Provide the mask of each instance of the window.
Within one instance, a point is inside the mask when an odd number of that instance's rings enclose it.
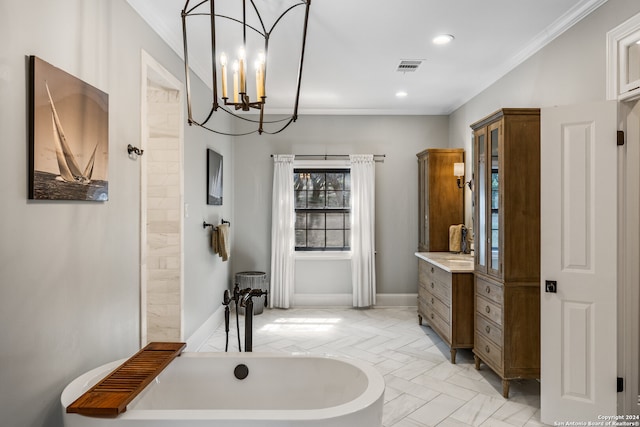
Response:
[[[350,250],[350,170],[342,168],[338,169],[327,169],[295,168],[294,174],[295,210],[296,215],[295,232],[296,236],[295,251],[346,251]]]

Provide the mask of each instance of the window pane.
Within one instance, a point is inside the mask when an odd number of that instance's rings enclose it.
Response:
[[[304,187],[304,181],[302,178],[300,173],[294,173],[294,190],[302,190]]]
[[[345,247],[350,247],[350,242],[351,234],[350,230],[346,230],[345,233]]]
[[[310,229],[323,229],[324,231],[325,225],[325,213],[309,213],[308,216],[308,221],[307,228]]]
[[[350,190],[350,173],[345,173],[344,188],[346,190]]]
[[[306,214],[304,213],[296,213],[296,217],[295,228],[298,229],[305,229],[306,227]]]
[[[304,191],[295,191],[295,208],[306,208],[307,206],[307,192],[303,190]]]
[[[296,230],[295,235],[295,246],[298,247],[306,247],[306,230]]]
[[[344,173],[340,172],[341,173],[326,173],[326,186],[328,190],[342,190],[344,187]]]
[[[326,216],[326,228],[329,229],[343,229],[344,225],[344,215],[346,214],[340,213],[327,213]]]
[[[345,229],[350,229],[350,221],[351,221],[350,217],[350,213],[345,213]]]
[[[340,248],[344,246],[344,230],[327,230],[326,235],[327,241],[325,246],[335,248]]]
[[[325,175],[327,175],[323,172],[313,172],[309,175],[311,175],[310,184],[311,184],[313,189],[316,190],[323,190],[326,188],[325,181]]]
[[[325,206],[325,192],[318,190],[314,190],[308,193],[308,208],[316,208],[323,209]]]
[[[329,192],[328,190],[327,195],[327,207],[336,208],[342,208],[345,206],[344,203],[345,202],[344,197],[344,191],[339,191]]]
[[[351,206],[351,196],[350,191],[345,191],[344,194],[345,203],[344,207],[346,208],[350,208]]]
[[[308,230],[308,247],[314,247],[319,248],[325,247],[325,230]]]

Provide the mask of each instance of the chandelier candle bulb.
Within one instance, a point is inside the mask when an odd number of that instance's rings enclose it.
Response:
[[[239,72],[240,78],[239,82],[240,88],[239,92],[245,94],[246,94],[246,79],[245,56],[245,51],[244,49],[240,49],[239,56]]]
[[[255,65],[256,73],[256,100],[259,101],[261,96],[261,75],[260,64],[256,61]]]
[[[238,70],[239,66],[237,61],[234,61],[233,67],[234,71],[233,76],[233,101],[234,103],[238,103],[239,94],[238,79]]]
[[[222,96],[223,98],[227,98],[227,58],[226,54],[222,53],[220,57],[221,71],[221,76]]]

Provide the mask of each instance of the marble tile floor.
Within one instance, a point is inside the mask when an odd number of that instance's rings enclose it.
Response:
[[[383,427],[472,426],[488,427],[525,426],[544,426],[540,421],[540,386],[536,380],[511,381],[509,400],[501,396],[501,382],[498,376],[483,364],[479,371],[474,368],[472,351],[459,349],[455,366],[449,362],[449,349],[429,327],[419,325],[415,307],[360,309],[341,308],[264,309],[263,313],[254,316],[253,352],[302,352],[314,354],[326,354],[362,360],[371,364],[383,374],[386,382]],[[198,351],[225,351],[225,325],[221,325]],[[235,315],[232,311],[229,342],[229,351],[238,351]],[[244,348],[244,317],[240,315],[240,336]]]

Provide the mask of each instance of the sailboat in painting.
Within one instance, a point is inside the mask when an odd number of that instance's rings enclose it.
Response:
[[[57,162],[59,167],[60,175],[55,178],[59,181],[80,183],[85,185],[91,183],[98,143],[96,143],[91,156],[84,169],[81,169],[71,149],[68,144],[57,112],[47,83],[45,82],[46,89],[48,96],[51,109],[53,130],[53,138],[55,145]]]

